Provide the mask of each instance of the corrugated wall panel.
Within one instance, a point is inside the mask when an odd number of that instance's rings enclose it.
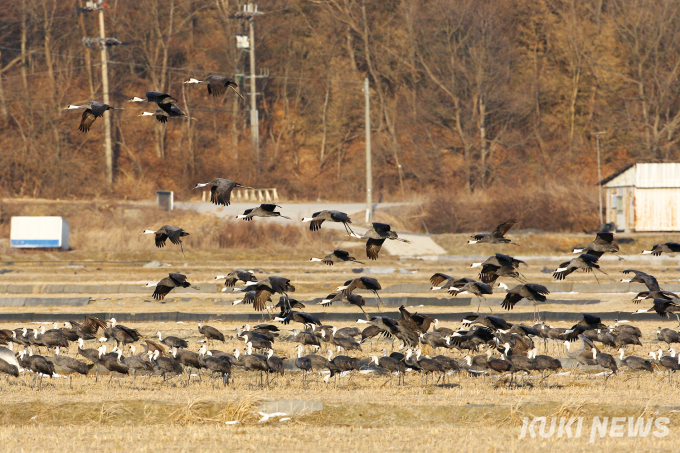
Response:
[[[635,188],[635,231],[680,231],[680,188],[666,188],[647,189]]]
[[[635,186],[638,188],[680,188],[680,163],[645,163],[643,164],[638,164],[634,167],[636,176]]]

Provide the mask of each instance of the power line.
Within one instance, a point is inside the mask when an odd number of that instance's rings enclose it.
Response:
[[[110,60],[106,60],[108,64],[124,65],[129,66],[131,65],[139,68],[146,69],[150,68],[157,69],[163,69],[170,71],[189,73],[209,73],[204,69],[169,67],[171,66],[165,67],[140,63]],[[354,81],[342,79],[335,79],[304,77],[282,76],[275,76],[269,75],[268,78],[272,79],[308,81],[331,82],[361,85],[365,82],[359,81]],[[85,57],[48,52],[32,51],[32,54],[47,55],[80,60],[86,60]],[[21,52],[21,49],[2,46],[0,46],[0,49],[17,52]]]

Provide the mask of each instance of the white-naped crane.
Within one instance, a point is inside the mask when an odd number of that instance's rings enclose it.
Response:
[[[678,321],[678,325],[680,328],[680,306],[674,302],[669,300],[660,298],[653,299],[653,306],[648,309],[639,309],[631,314],[637,314],[650,312],[654,311],[662,317],[669,318],[669,314],[673,313]]]
[[[163,124],[167,123],[169,118],[186,118],[196,120],[196,118],[190,117],[178,107],[173,105],[167,110],[163,109],[159,109],[153,112],[142,112],[139,116],[154,116],[158,122]]]
[[[193,188],[193,189],[205,187],[210,187],[211,195],[210,203],[211,202],[218,205],[229,206],[231,194],[234,188],[253,189],[252,187],[248,187],[227,179],[221,178],[216,178],[207,183],[197,183]]]
[[[171,111],[172,106],[178,102],[178,100],[168,94],[156,91],[147,91],[144,98],[134,97],[128,101],[137,103],[142,102],[156,103],[160,109],[168,113]]]
[[[377,260],[380,251],[383,244],[387,239],[410,243],[410,241],[399,237],[395,231],[392,231],[390,225],[382,223],[374,222],[372,224],[373,228],[365,232],[363,236],[361,236],[353,232],[349,232],[349,236],[367,241],[366,246],[366,253],[368,258],[372,260]]]
[[[64,109],[66,110],[73,109],[85,109],[82,115],[79,127],[78,126],[79,131],[85,133],[89,131],[96,118],[102,117],[107,110],[125,110],[121,108],[112,107],[107,104],[94,101],[89,101],[82,105],[70,105]]]
[[[322,262],[327,265],[331,266],[336,262],[354,262],[359,264],[363,264],[354,257],[350,256],[349,252],[337,249],[332,252],[328,254],[323,258],[316,258],[312,257],[309,261],[313,261]]]
[[[246,284],[247,287],[250,282],[257,282],[257,279],[252,271],[244,270],[234,270],[225,275],[219,275],[215,277],[216,280],[225,279],[224,283],[225,287],[234,287],[237,281],[241,281]]]
[[[302,222],[310,222],[310,231],[316,231],[320,229],[324,221],[343,223],[343,225],[347,233],[351,235],[353,232],[350,226],[348,225],[352,223],[350,218],[346,213],[335,210],[323,210],[312,214],[312,217],[308,218],[306,217],[302,218]]]
[[[380,307],[383,305],[382,301],[378,293],[379,290],[383,290],[381,286],[377,279],[369,277],[362,277],[364,276],[354,279],[348,280],[342,285],[337,287],[336,290],[341,292],[346,296],[351,294],[357,289],[362,289],[370,291],[374,293],[378,299]]]
[[[460,294],[470,293],[475,295],[478,299],[478,305],[477,314],[481,307],[481,302],[482,298],[486,299],[483,295],[493,294],[493,290],[491,286],[483,282],[479,282],[473,281],[473,282],[462,284],[464,285],[453,285],[449,288],[448,293],[455,297]]]
[[[251,221],[255,217],[277,217],[284,218],[290,220],[290,217],[284,216],[279,212],[274,210],[278,207],[282,207],[280,205],[264,203],[257,207],[253,208],[246,209],[242,215],[237,215],[236,218],[238,219],[242,219],[245,221]]]
[[[187,277],[185,275],[178,273],[169,273],[169,276],[162,279],[155,285],[152,283],[147,283],[144,287],[151,287],[156,286],[153,295],[152,295],[155,300],[163,300],[169,292],[178,287],[187,288],[191,287],[198,290],[201,288],[193,286],[187,281]]]
[[[517,245],[519,244],[514,243],[509,239],[503,236],[517,223],[517,219],[513,217],[507,221],[497,226],[492,233],[480,233],[472,236],[472,240],[468,240],[467,244],[484,243],[494,244],[503,243]]]
[[[211,75],[202,80],[199,80],[195,78],[191,78],[183,83],[188,84],[197,84],[206,85],[209,95],[216,97],[223,94],[230,88],[243,100],[245,100],[244,96],[238,91],[238,85],[235,81],[228,78],[216,75]]]
[[[599,257],[591,254],[583,254],[567,262],[561,263],[553,273],[553,277],[557,280],[563,280],[570,274],[579,269],[587,273],[592,273],[599,284],[599,280],[593,271],[596,270],[606,275],[609,275],[600,269],[598,262]]]
[[[180,245],[182,253],[184,256],[183,245],[181,238],[190,235],[183,228],[167,225],[165,225],[157,230],[144,230],[141,234],[155,234],[155,245],[159,248],[165,247],[168,238],[174,245]]]
[[[672,242],[667,242],[654,245],[651,250],[648,251],[643,249],[642,254],[650,254],[654,256],[659,256],[663,253],[680,253],[680,243]]]
[[[575,360],[582,365],[597,365],[597,361],[592,356],[598,352],[599,352],[594,343],[584,335],[580,334],[577,338],[582,342],[579,348],[572,351],[571,348],[571,344],[568,340],[564,341],[567,356]]]
[[[546,302],[546,296],[550,294],[549,290],[545,286],[532,283],[522,284],[509,289],[501,305],[504,309],[509,310],[513,309],[518,302],[525,298],[533,302],[534,308],[534,314],[538,321],[540,318],[540,314],[538,311],[538,302]]]
[[[572,253],[587,254],[594,252],[600,255],[604,253],[620,253],[619,247],[618,243],[614,239],[614,234],[610,232],[600,232],[596,234],[596,238],[585,247],[572,249]],[[619,259],[623,259],[620,256]]]

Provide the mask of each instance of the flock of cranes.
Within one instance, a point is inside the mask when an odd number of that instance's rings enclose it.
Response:
[[[259,280],[252,271],[235,270],[215,278],[224,281],[224,287],[243,292],[243,298],[233,304],[251,304],[258,313],[269,309],[271,323],[238,328],[232,337],[211,326],[198,323],[199,342],[157,332],[151,335],[117,323],[115,318],[106,321],[87,315],[82,323],[71,321],[53,328],[0,330],[0,372],[16,378],[21,370],[33,370],[38,387],[42,386],[42,376],[85,374],[110,372],[119,375],[132,375],[135,383],[137,374],[157,374],[165,379],[186,373],[188,386],[192,374],[205,372],[222,377],[226,385],[236,369],[260,373],[260,385],[289,371],[302,371],[306,382],[308,372],[326,372],[325,381],[344,373],[381,371],[398,375],[398,384],[404,384],[406,370],[419,371],[427,383],[430,376],[444,383],[448,373],[463,370],[476,374],[507,374],[512,384],[516,373],[537,371],[543,374],[558,371],[565,367],[558,358],[547,355],[547,341],[566,346],[566,356],[583,365],[599,365],[614,374],[623,366],[635,371],[653,371],[655,367],[673,371],[680,369],[680,360],[674,349],[650,351],[649,357],[625,356],[625,347],[642,346],[640,329],[618,321],[612,326],[604,325],[598,317],[587,314],[569,329],[552,327],[541,322],[538,313],[534,325],[513,324],[496,315],[479,313],[482,299],[499,288],[507,291],[500,307],[510,311],[522,299],[530,300],[537,310],[551,292],[545,286],[529,282],[519,270],[527,263],[509,255],[496,253],[483,262],[471,264],[470,268],[480,267],[479,280],[436,273],[430,277],[431,291],[446,290],[452,297],[469,292],[479,299],[477,313],[463,318],[461,328],[442,327],[436,318],[399,308],[400,319],[366,312],[366,300],[356,290],[372,291],[380,307],[384,305],[379,293],[383,288],[377,279],[365,276],[347,280],[318,303],[323,306],[339,303],[357,307],[366,318],[355,321],[366,328],[326,326],[315,314],[304,312],[305,304],[289,297],[296,289],[289,278],[273,275]],[[365,240],[368,259],[377,259],[381,247],[386,239],[403,241],[389,225],[376,222],[363,236],[353,232],[349,215],[338,211],[320,211],[301,221],[310,222],[310,231],[318,231],[325,221],[342,223],[348,236]],[[584,272],[601,271],[598,262],[603,253],[621,253],[612,233],[599,233],[587,247],[573,249],[579,256],[558,266],[553,275],[559,281],[579,269]],[[633,269],[623,271],[628,278],[621,281],[644,283],[648,289],[636,295],[633,301],[653,300],[652,308],[639,310],[634,313],[653,311],[667,318],[671,312],[678,317],[678,296],[661,288],[656,277]],[[190,235],[183,228],[166,225],[156,230],[145,230],[141,234],[153,234],[156,247],[165,247],[167,240],[183,249],[182,238]],[[175,288],[193,287],[184,274],[174,272],[154,284],[153,299],[162,300]],[[229,206],[231,191],[240,184],[223,178],[195,186],[210,187],[212,203]],[[504,236],[517,222],[511,218],[489,234],[476,234],[469,243],[516,244]],[[346,251],[336,250],[323,258],[310,258],[328,265],[358,261]],[[376,355],[363,356],[366,346],[382,338],[392,341],[392,352],[383,349],[383,358]],[[248,221],[257,216],[281,216],[273,204],[247,210],[241,217]],[[657,339],[669,344],[680,343],[680,334],[672,329],[658,328]],[[297,344],[293,357],[275,355],[282,341]],[[678,251],[674,242],[655,245],[651,254]],[[237,342],[230,352],[207,348],[216,342]],[[276,324],[298,323],[304,330],[293,329],[288,336]],[[78,344],[76,358],[63,354],[74,341]],[[534,342],[542,338],[546,354],[540,355]],[[165,106],[171,101],[164,97],[146,97]],[[460,352],[461,357],[438,354],[441,349]],[[498,279],[514,279],[519,283],[511,288]],[[436,354],[432,357],[422,354],[426,345]],[[97,348],[87,348],[84,342],[100,342]],[[53,355],[35,354],[43,347]],[[596,343],[611,350],[614,355],[599,349]],[[198,351],[191,351],[193,344],[203,343]],[[273,295],[279,295],[278,304],[272,305]],[[107,345],[114,342],[115,346],[107,353]],[[580,347],[573,348],[574,341],[580,341]],[[313,353],[305,355],[305,348],[311,349]]]
[[[69,321],[62,327],[55,323],[54,328],[0,330],[0,367],[0,372],[11,378],[20,378],[20,371],[33,372],[33,387],[40,389],[44,376],[94,375],[95,382],[102,373],[120,377],[131,376],[135,388],[137,375],[162,377],[163,381],[185,375],[188,386],[193,375],[220,377],[226,387],[234,377],[241,376],[252,385],[259,374],[259,386],[272,385],[287,373],[305,385],[310,375],[318,373],[327,384],[333,378],[360,373],[390,376],[381,386],[391,383],[396,373],[398,384],[405,384],[407,372],[420,374],[422,380],[445,384],[447,375],[464,371],[472,376],[493,375],[512,386],[516,374],[540,373],[543,383],[549,375],[573,367],[572,362],[548,355],[548,341],[556,348],[563,343],[567,358],[583,366],[598,366],[605,370],[605,381],[624,367],[634,372],[668,371],[668,375],[680,369],[680,357],[671,346],[680,343],[680,334],[675,330],[658,327],[656,334],[658,341],[669,344],[667,353],[658,346],[648,353],[649,358],[626,354],[626,348],[642,346],[640,329],[620,321],[609,327],[595,316],[584,314],[583,319],[569,328],[559,328],[540,323],[529,325],[511,323],[499,316],[480,314],[466,316],[458,329],[441,326],[438,320],[429,316],[410,312],[402,305],[399,320],[380,315],[357,320],[357,325],[368,324],[365,328],[325,325],[311,315],[296,317],[289,312],[289,320],[278,317],[274,321],[301,323],[305,328],[285,331],[275,324],[246,325],[233,331],[222,331],[199,322],[195,334],[188,338],[166,335],[159,331],[145,334],[116,322],[114,317],[106,322],[88,314],[82,323]],[[542,340],[546,354],[538,354],[538,343]],[[382,343],[382,356],[371,353]],[[423,355],[424,347],[429,347],[434,356]],[[85,341],[100,344],[96,347],[86,347]],[[392,341],[392,353],[387,352],[388,341]],[[227,351],[210,347],[228,346]],[[111,351],[106,352],[110,343],[115,343]]]
[[[167,94],[156,91],[148,91],[143,98],[138,97],[134,97],[127,102],[139,103],[143,102],[154,103],[160,108],[152,112],[143,112],[138,116],[154,116],[159,123],[167,123],[169,118],[190,118],[176,105],[179,101],[175,98]],[[87,133],[96,119],[103,116],[105,111],[125,110],[123,108],[113,107],[107,104],[95,101],[89,101],[80,105],[69,105],[64,110],[79,109],[84,109],[78,129],[82,132]],[[191,78],[183,83],[188,84],[200,84],[207,85],[208,95],[217,96],[224,94],[226,90],[233,89],[239,97],[244,98],[238,89],[238,85],[234,81],[222,76],[212,75],[203,80],[199,80]]]

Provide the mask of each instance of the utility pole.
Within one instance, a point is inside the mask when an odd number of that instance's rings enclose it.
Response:
[[[366,222],[370,222],[373,216],[372,197],[373,184],[372,181],[372,166],[371,143],[371,132],[370,109],[370,104],[369,81],[367,76],[364,81],[364,86],[363,90],[365,95],[365,129],[366,151],[366,197],[367,203],[366,218]]]
[[[103,103],[109,104],[109,91],[107,46],[122,44],[116,38],[107,38],[105,31],[104,8],[107,5],[101,0],[96,1],[87,1],[84,7],[78,8],[76,12],[83,13],[89,13],[95,11],[99,11],[99,18],[100,38],[83,38],[84,45],[89,46],[96,42],[100,47],[102,77]],[[103,119],[105,131],[105,140],[104,144],[105,150],[106,182],[108,187],[113,186],[113,157],[111,133],[111,117],[108,110],[103,113]]]
[[[598,183],[598,193],[599,209],[599,213],[600,225],[604,224],[602,209],[602,186],[600,182],[602,181],[601,173],[600,158],[600,135],[605,132],[595,132],[596,139],[597,159]]]
[[[109,88],[107,59],[107,49],[105,43],[106,37],[105,28],[104,11],[102,7],[99,11],[100,41],[101,56],[102,78],[103,102],[109,105]],[[113,158],[111,134],[111,114],[107,109],[104,113],[103,118],[105,129],[105,144],[106,182],[110,188],[113,184]]]
[[[259,116],[257,108],[257,87],[256,80],[257,80],[255,64],[255,39],[254,20],[255,16],[263,13],[258,11],[257,4],[249,3],[243,6],[243,11],[234,15],[235,18],[247,18],[249,25],[248,49],[249,53],[250,73],[250,117],[251,139],[251,144],[255,152],[256,162],[256,172],[259,172],[260,157],[259,134]]]

